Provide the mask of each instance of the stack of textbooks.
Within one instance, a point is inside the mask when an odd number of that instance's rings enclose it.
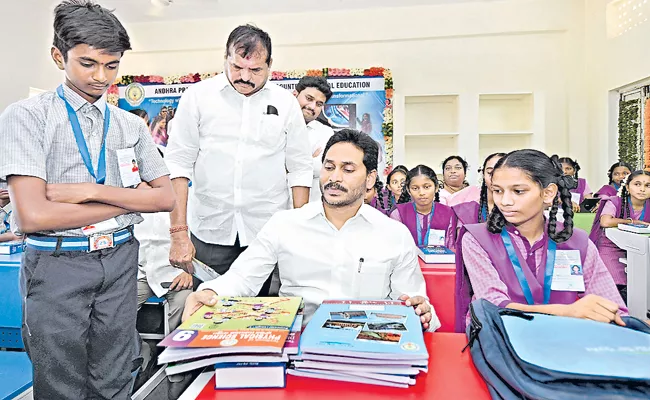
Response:
[[[298,297],[253,298],[239,297],[219,297],[214,306],[203,306],[160,343],[165,349],[158,358],[159,364],[167,364],[166,373],[171,375],[211,366],[215,368],[215,389],[227,388],[285,387],[285,371],[288,360],[288,355],[297,353],[302,314],[298,315],[302,299]]]
[[[624,224],[618,224],[618,229],[634,233],[643,234],[649,234],[650,232],[650,226],[643,224],[635,224],[628,223]]]
[[[418,255],[425,263],[430,264],[444,264],[455,263],[455,253],[447,247],[443,246],[428,246],[424,247],[418,247]]]
[[[427,372],[428,360],[429,355],[425,346],[420,320],[412,308],[399,301],[327,300],[320,306],[302,334],[299,355],[292,357],[292,368],[287,371],[290,375],[406,388],[415,383],[416,376],[421,372]]]

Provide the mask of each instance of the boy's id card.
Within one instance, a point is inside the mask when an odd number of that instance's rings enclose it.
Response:
[[[115,218],[112,218],[107,220],[83,227],[81,232],[86,236],[90,236],[98,233],[110,231],[115,231],[119,226],[119,225]]]
[[[134,148],[128,148],[126,149],[121,149],[116,151],[118,160],[120,174],[123,187],[128,188],[128,187],[137,186],[141,181],[138,164],[135,155]]]
[[[585,288],[583,270],[579,250],[557,250],[556,252],[554,269],[552,278],[551,289],[558,291],[567,291],[584,292]]]
[[[430,246],[445,246],[445,241],[446,233],[444,230],[430,229],[429,232],[427,245]]]

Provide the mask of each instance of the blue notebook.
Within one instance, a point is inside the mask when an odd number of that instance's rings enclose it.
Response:
[[[615,325],[581,319],[535,314],[531,321],[514,316],[503,315],[502,319],[510,342],[518,357],[528,363],[559,372],[620,378],[637,379],[650,379],[650,334],[640,332]]]
[[[300,353],[332,355],[372,359],[395,360],[428,360],[428,354],[424,341],[421,323],[413,308],[405,306],[402,301],[382,300],[326,300],[317,310],[302,334],[300,345]]]

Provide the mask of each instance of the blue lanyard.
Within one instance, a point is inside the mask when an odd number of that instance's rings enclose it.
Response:
[[[435,210],[435,203],[432,204],[432,210],[428,216],[423,216],[423,224],[422,228],[418,222],[418,213],[414,202],[413,205],[416,221],[415,219],[417,233],[418,247],[426,247],[429,242],[430,224],[434,214]],[[422,237],[422,233],[423,227],[426,232],[424,237]]]
[[[501,237],[511,262],[516,275],[519,281],[523,293],[526,300],[529,305],[535,305],[531,290],[520,263],[509,235],[504,227],[501,232]],[[549,238],[548,243],[547,255],[544,282],[544,304],[548,304],[550,299],[552,278],[554,269],[556,250],[556,243]]]
[[[110,117],[110,111],[107,104],[106,106],[104,118],[104,129],[98,163],[96,176],[89,152],[76,112],[65,98],[62,85],[57,88],[57,93],[59,96],[65,103],[69,118],[78,148],[83,161],[88,171],[98,184],[102,184],[105,182],[106,172],[105,147],[106,143],[106,137],[108,132]]]
[[[630,210],[630,218],[633,217],[634,213],[634,211],[632,203],[631,196],[628,196],[628,202]],[[639,218],[640,221],[643,221],[645,216],[646,210],[647,200],[644,204],[641,214]]]
[[[613,182],[614,187],[617,192],[620,188],[620,185],[615,182]]]

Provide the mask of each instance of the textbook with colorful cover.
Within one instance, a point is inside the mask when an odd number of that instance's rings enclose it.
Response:
[[[208,348],[221,350],[225,353],[282,353],[284,345],[302,300],[300,297],[218,297],[215,306],[203,306],[162,341],[158,345],[174,348]],[[204,354],[197,357],[211,355]]]
[[[392,360],[407,360],[416,363],[429,359],[428,352],[425,346],[420,318],[415,313],[413,307],[406,306],[402,301],[382,300],[325,300],[317,310],[302,334],[299,353],[354,357],[359,358],[358,363],[362,364],[364,359],[384,359],[388,365]]]
[[[418,255],[425,263],[430,264],[442,264],[455,263],[455,253],[451,250],[444,246],[428,246],[424,247],[418,247]]]

